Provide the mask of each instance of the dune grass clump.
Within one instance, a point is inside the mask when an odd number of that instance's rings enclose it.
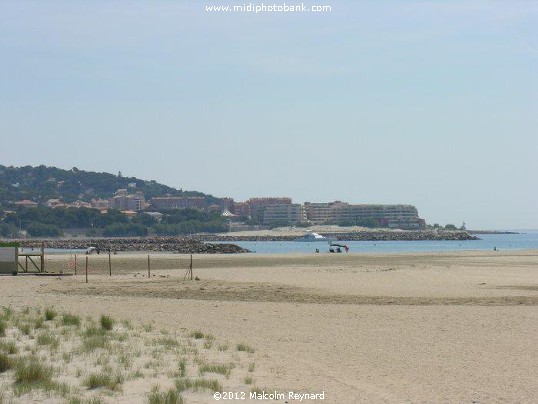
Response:
[[[166,337],[158,339],[155,341],[157,345],[166,347],[167,348],[179,347],[181,345],[180,344],[176,339],[169,337]]]
[[[192,332],[189,335],[195,339],[202,339],[206,336],[205,335],[202,331],[198,330],[196,330]]]
[[[73,397],[75,398],[70,398],[68,402],[70,404],[102,404],[102,400],[98,397],[90,397],[92,398],[86,400],[78,398],[79,397]]]
[[[53,321],[57,314],[52,308],[47,308],[45,311],[45,320],[48,321]]]
[[[33,328],[35,329],[39,329],[44,328],[44,322],[43,318],[39,317],[38,317],[34,319],[33,324]]]
[[[150,332],[154,329],[153,328],[152,324],[145,324],[143,327],[143,329],[144,331],[149,333]]]
[[[13,311],[14,310],[9,307],[2,307],[3,312],[0,316],[1,319],[8,320],[12,318],[14,313]]]
[[[2,319],[0,319],[0,337],[5,337],[6,333],[6,329],[7,327],[5,321]]]
[[[37,344],[42,346],[47,345],[54,349],[58,348],[59,344],[58,338],[53,335],[49,332],[43,332],[39,334],[38,334],[36,338],[36,342]]]
[[[99,373],[93,373],[88,376],[84,382],[84,383],[89,389],[104,388],[111,390],[118,390],[124,379],[120,374],[116,374],[112,375],[103,371]]]
[[[162,392],[156,391],[151,392],[148,397],[149,404],[183,404],[184,402],[183,398],[180,395],[176,389],[171,389],[166,392]]]
[[[15,354],[18,352],[18,348],[15,342],[16,341],[0,341],[0,351],[1,351],[7,354]]]
[[[44,365],[35,358],[33,356],[29,358],[18,358],[15,362],[15,383],[21,384],[22,383],[45,382],[51,381],[53,371],[51,367]]]
[[[108,334],[106,330],[102,328],[98,328],[95,324],[91,324],[81,332],[82,340],[82,350],[85,352],[90,352],[97,349],[108,349],[109,347]]]
[[[95,351],[93,350],[100,349],[107,349],[109,346],[108,342],[105,336],[95,335],[96,336],[92,336],[84,338],[82,343],[82,347],[83,351],[88,352]]]
[[[180,379],[176,381],[176,388],[179,393],[188,390],[198,391],[199,390],[210,390],[215,392],[224,390],[219,381],[215,379],[197,379],[193,380],[187,379]]]
[[[11,358],[7,355],[3,353],[0,353],[0,373],[6,372],[7,371],[13,368],[13,362]]]
[[[100,318],[100,324],[102,329],[105,330],[109,331],[113,329],[114,324],[114,320],[111,317],[103,315]]]
[[[62,396],[69,394],[69,386],[63,383],[58,383],[52,380],[53,368],[43,364],[35,357],[27,357],[25,358],[18,358],[14,360],[15,379],[14,384],[14,390],[17,395],[20,395],[35,389],[39,389],[47,391],[55,391]]]
[[[211,349],[213,345],[213,341],[211,340],[206,340],[203,345],[204,347],[204,349]]]
[[[30,324],[26,323],[20,323],[18,326],[19,330],[25,335],[30,335],[32,331]]]
[[[233,364],[210,364],[204,363],[200,365],[199,370],[200,375],[202,376],[206,373],[212,373],[221,374],[228,378],[234,366]]]
[[[104,336],[107,334],[105,329],[101,328],[99,328],[94,324],[92,323],[86,327],[82,332],[82,336],[85,338],[97,336]]]
[[[243,343],[239,343],[238,345],[237,343],[237,351],[242,351],[250,353],[254,353],[255,352],[254,348],[251,347]]]
[[[185,377],[187,374],[187,360],[184,358],[182,358],[179,363],[179,377]]]
[[[67,313],[62,316],[62,324],[65,326],[74,326],[79,327],[81,323],[81,321],[80,316]]]

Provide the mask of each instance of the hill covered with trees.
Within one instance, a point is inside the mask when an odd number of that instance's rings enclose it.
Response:
[[[192,209],[177,209],[163,212],[163,216],[158,220],[143,212],[131,219],[118,210],[110,209],[104,214],[98,210],[85,207],[60,207],[52,209],[42,205],[50,199],[59,199],[68,204],[78,200],[87,202],[97,198],[110,199],[117,190],[136,184],[136,191],[141,191],[146,199],[167,194],[174,196],[192,196],[205,198],[208,205],[218,204],[219,199],[200,192],[179,190],[156,182],[107,173],[88,172],[75,168],[68,170],[43,166],[8,167],[0,165],[0,237],[20,237],[23,231],[31,237],[55,237],[64,235],[69,229],[77,229],[87,236],[144,236],[149,234],[164,235],[181,235],[199,232],[218,232],[227,230],[225,219],[217,212],[204,212]],[[15,202],[28,199],[38,204],[34,207],[17,206]]]
[[[200,192],[177,189],[158,183],[153,180],[144,180],[133,177],[123,177],[120,172],[116,175],[108,173],[102,173],[80,170],[75,167],[70,170],[66,170],[54,167],[41,166],[7,167],[0,164],[0,207],[4,206],[19,200],[28,199],[38,203],[43,203],[49,199],[61,199],[67,203],[77,200],[88,201],[94,198],[110,198],[119,188],[127,188],[129,184],[135,183],[137,191],[142,191],[147,199],[166,194],[174,196],[193,196],[204,197],[211,203],[218,198]]]

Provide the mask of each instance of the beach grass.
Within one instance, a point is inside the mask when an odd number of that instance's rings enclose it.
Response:
[[[209,390],[214,392],[223,391],[223,387],[219,381],[215,379],[210,379],[201,378],[197,379],[180,379],[176,381],[176,388],[178,392],[181,392],[189,390],[195,391],[204,390]]]
[[[149,394],[148,397],[149,404],[181,404],[185,403],[183,399],[176,389],[173,388],[165,392],[154,391]]]
[[[45,320],[48,321],[53,321],[57,314],[56,311],[51,308],[46,308],[45,311]]]
[[[105,315],[102,315],[100,318],[100,324],[102,329],[105,330],[109,331],[113,329],[114,324],[114,320],[110,317]]]
[[[237,351],[247,352],[249,353],[253,353],[255,352],[254,348],[253,348],[246,344],[242,343],[238,343],[236,347],[237,349]]]
[[[221,374],[228,378],[230,375],[231,371],[234,367],[234,365],[230,363],[231,364],[219,364],[211,363],[213,364],[204,363],[199,366],[199,372],[202,377],[205,373],[212,373]]]
[[[224,389],[222,381],[212,378],[204,378],[205,373],[221,376],[227,381],[236,365],[235,354],[221,350],[209,351],[217,337],[200,331],[178,333],[163,329],[155,330],[150,324],[140,325],[115,319],[103,314],[96,320],[92,317],[82,317],[78,314],[58,312],[54,307],[38,308],[27,307],[21,310],[3,309],[0,313],[3,335],[0,339],[0,386],[2,402],[35,401],[46,396],[52,400],[73,403],[96,403],[119,399],[124,393],[125,382],[141,384],[147,386],[163,381],[163,377],[169,377],[168,384],[175,387],[162,391],[156,387],[141,397],[152,403],[183,403],[182,391],[191,391],[203,394]],[[234,385],[248,381],[245,364],[239,367],[243,373],[234,377]],[[189,370],[196,365],[199,377],[189,377]],[[218,362],[210,360],[220,354]],[[202,345],[208,349],[198,351]],[[229,347],[227,342],[219,345]],[[227,357],[229,361],[220,361]]]

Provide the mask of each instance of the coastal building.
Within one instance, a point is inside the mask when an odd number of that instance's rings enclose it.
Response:
[[[230,211],[239,217],[250,217],[250,205],[246,202],[235,202],[233,208],[233,212],[231,209]]]
[[[359,224],[364,220],[373,219],[377,221],[381,227],[407,229],[419,229],[423,227],[421,220],[419,218],[417,208],[411,205],[386,205],[364,204],[351,205],[351,204],[342,203],[333,206],[333,219],[336,224]]]
[[[109,207],[113,209],[117,209],[123,211],[134,211],[136,212],[145,209],[148,205],[142,192],[139,191],[133,194],[128,193],[127,189],[118,189],[113,197],[109,201]]]
[[[356,224],[360,225],[369,221],[376,223],[381,227],[405,229],[421,229],[425,227],[425,221],[419,217],[416,207],[409,205],[357,204],[351,204],[339,201],[325,203],[305,203],[305,208],[307,219],[314,224],[338,224],[351,225]]]
[[[335,220],[334,216],[335,208],[340,205],[345,203],[338,201],[334,201],[336,202],[322,203],[305,202],[304,207],[307,220],[313,224],[334,224]]]
[[[38,205],[39,204],[30,200],[22,200],[14,203],[17,207],[37,207]]]
[[[207,207],[207,203],[205,197],[198,197],[174,196],[166,195],[162,197],[155,197],[150,200],[151,207],[158,210],[179,209],[184,209],[188,208],[200,210],[205,210]]]
[[[49,199],[45,202],[45,206],[49,208],[54,208],[63,207],[67,206],[60,200],[62,199]]]
[[[79,200],[78,200],[66,205],[67,208],[92,208],[91,203]]]
[[[108,209],[109,207],[109,202],[107,199],[103,199],[99,198],[97,199],[92,199],[90,202],[91,207],[97,209],[101,210]]]
[[[266,225],[296,225],[300,223],[306,222],[306,215],[302,204],[289,204],[274,204],[268,205],[263,208],[263,224]]]
[[[265,208],[272,205],[292,205],[292,199],[287,197],[264,197],[262,198],[251,198],[246,202],[249,207],[249,215],[252,219],[261,221],[263,220]]]
[[[235,207],[235,203],[233,198],[225,197],[220,199],[222,207],[222,211],[227,210],[232,213],[234,213]]]

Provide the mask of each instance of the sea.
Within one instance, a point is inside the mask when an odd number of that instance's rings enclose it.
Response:
[[[402,253],[425,252],[477,251],[490,250],[515,250],[538,249],[538,229],[536,230],[509,230],[518,234],[477,234],[478,240],[461,240],[454,241],[450,240],[432,241],[338,241],[337,243],[349,246],[349,252],[360,253]],[[278,254],[311,253],[318,249],[320,253],[329,251],[329,243],[325,242],[268,241],[243,241],[239,242],[232,242],[255,253],[266,254]]]
[[[450,240],[434,241],[338,241],[337,243],[348,246],[349,252],[358,253],[377,253],[381,254],[390,253],[437,252],[459,251],[508,250],[515,250],[538,249],[538,229],[534,230],[509,230],[518,234],[478,234],[479,240],[472,240],[454,241]],[[330,243],[324,242],[269,241],[233,241],[227,242],[223,241],[218,243],[226,243],[238,245],[255,253],[266,254],[280,254],[311,253],[319,249],[319,253],[328,252]],[[77,254],[85,253],[85,250],[75,249],[44,249],[47,254],[60,254],[64,253]]]

